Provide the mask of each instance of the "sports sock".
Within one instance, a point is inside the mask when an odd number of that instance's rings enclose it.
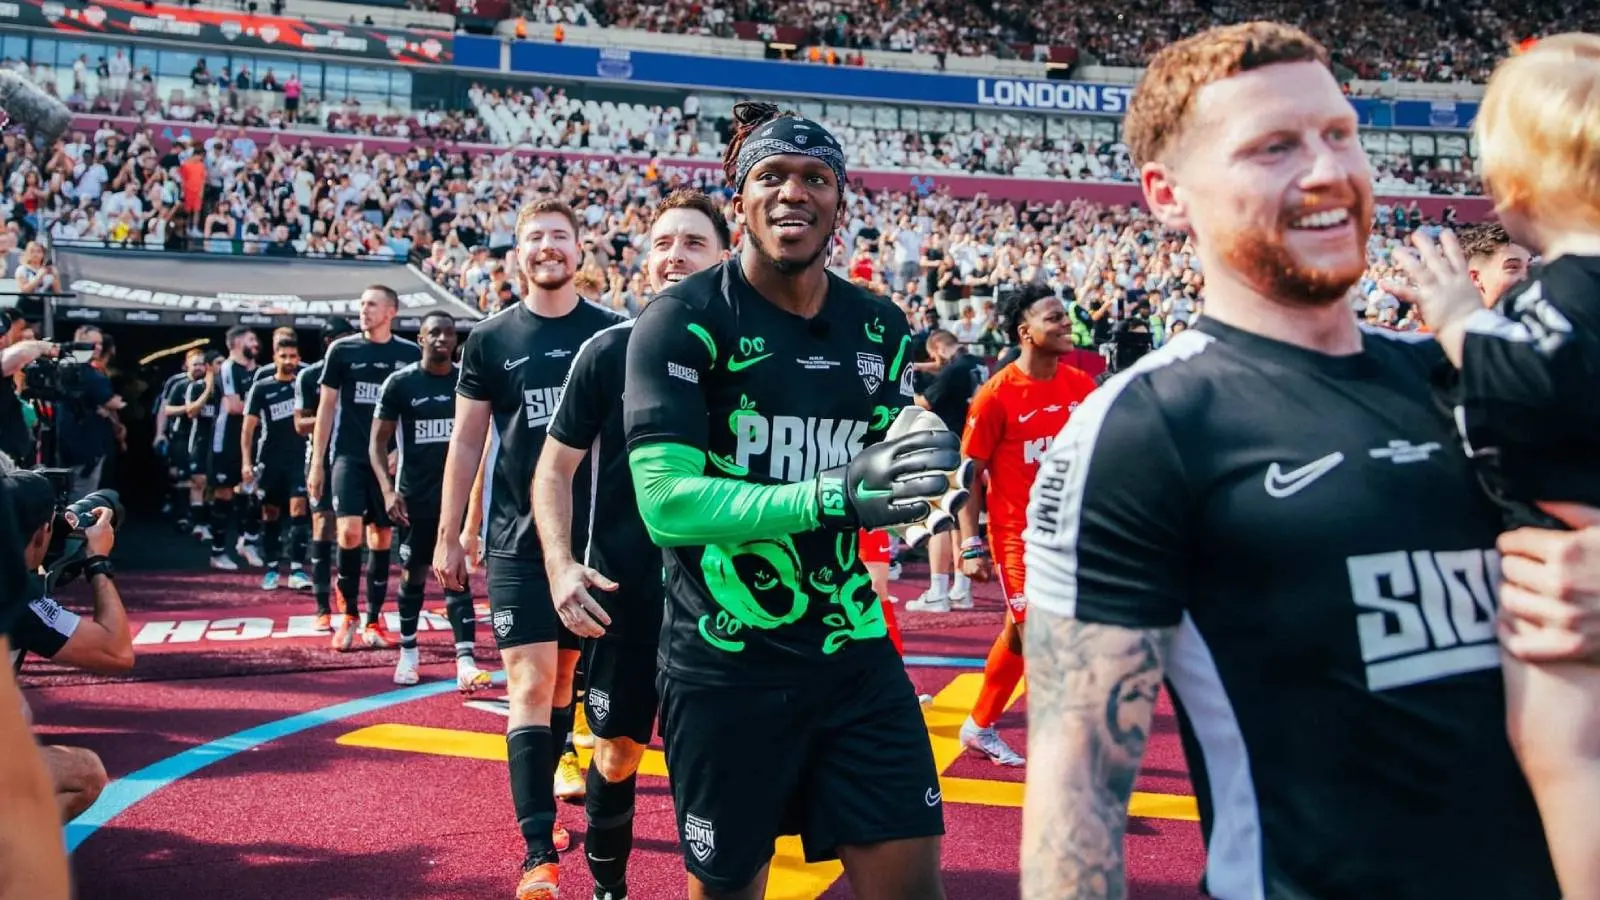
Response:
[[[336,578],[337,589],[343,602],[343,608],[340,614],[353,617],[358,615],[359,609],[358,605],[362,548],[358,546],[354,548],[338,547],[338,558]]]
[[[260,504],[256,503],[254,495],[234,494],[234,502],[236,515],[239,526],[240,536],[251,542],[261,534]]]
[[[555,753],[550,727],[545,726],[525,726],[507,733],[508,765],[513,803],[519,829],[527,846],[524,868],[541,863],[556,861],[557,857],[552,841],[552,832],[556,817],[553,789]]]
[[[950,577],[949,573],[937,573],[930,576],[930,593],[934,599],[948,599],[949,595]]]
[[[231,498],[226,500],[213,499],[210,508],[211,532],[211,551],[213,555],[223,555],[227,551],[230,521],[235,509]]]
[[[207,512],[205,504],[201,503],[190,503],[188,508],[189,510],[189,520],[193,526],[198,526],[207,524]]]
[[[195,508],[189,502],[189,485],[185,483],[172,487],[171,495],[172,511],[181,518],[187,518],[192,524],[198,521],[194,518]]]
[[[303,515],[290,518],[289,560],[293,568],[300,568],[306,561],[306,553],[310,535],[309,517]]]
[[[575,752],[572,742],[572,732],[575,706],[570,704],[564,707],[553,707],[551,711],[551,720],[550,729],[553,741],[558,740],[562,742],[563,747],[562,754]],[[555,763],[559,762],[559,754],[552,759],[552,773]]]
[[[333,542],[324,540],[316,540],[311,542],[310,554],[314,597],[318,614],[331,613],[329,598],[331,591],[333,552]]]
[[[367,582],[367,615],[366,624],[371,625],[378,622],[387,597],[391,550],[387,549],[374,549],[368,551]]]
[[[424,582],[419,579],[414,582],[408,578],[402,582],[398,595],[398,607],[400,623],[400,645],[404,648],[414,648],[418,645],[416,637],[418,624],[424,600]]]
[[[619,782],[608,782],[592,764],[587,773],[585,806],[586,824],[585,851],[591,874],[598,888],[620,895],[625,891],[627,862],[632,849],[634,808],[636,793],[636,776],[632,775]]]
[[[1024,658],[1012,651],[1003,632],[993,644],[987,657],[982,685],[972,713],[973,722],[981,728],[991,728],[999,719],[1024,672]]]
[[[263,522],[263,548],[265,565],[270,570],[276,570],[280,566],[282,554],[282,529],[283,521],[281,517]]]
[[[880,598],[879,602],[884,618],[889,638],[898,653],[904,655],[903,639],[894,609],[894,605],[885,598]]]
[[[472,657],[475,643],[475,611],[470,593],[455,591],[447,591],[445,595],[447,614],[451,625],[457,658]]]
[[[952,588],[952,592],[958,591],[970,595],[970,581],[969,577],[962,573],[958,572],[953,576]]]

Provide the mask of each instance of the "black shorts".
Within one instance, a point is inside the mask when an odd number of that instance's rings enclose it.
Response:
[[[211,453],[209,439],[205,441],[196,441],[196,445],[186,454],[188,473],[191,477],[197,476],[208,479],[209,475]]]
[[[409,571],[414,566],[420,567],[421,572],[426,573],[431,570],[433,557],[436,547],[439,522],[437,513],[429,510],[415,511],[408,507],[407,512],[409,523],[398,545],[401,549],[402,565]]]
[[[313,515],[322,514],[330,515],[334,513],[332,498],[333,492],[329,483],[331,479],[332,464],[330,460],[324,467],[325,474],[324,489],[320,497],[310,501],[310,511]],[[305,480],[309,480],[308,475],[310,466],[309,459],[302,465],[302,470]]]
[[[698,685],[660,676],[661,728],[686,870],[715,891],[735,891],[748,885],[772,857],[775,839],[782,834],[800,834],[808,863],[836,859],[838,847],[943,835],[942,790],[917,695],[902,665],[890,647],[882,663],[842,673],[819,674],[818,683],[792,687]]]
[[[498,650],[503,650],[533,644],[557,642],[559,649],[576,650],[580,648],[580,640],[561,624],[554,610],[549,582],[542,560],[491,556],[485,556],[486,585],[491,613],[490,619]]]
[[[331,470],[325,486],[325,494],[331,494],[333,511],[337,517],[359,517],[380,528],[392,527],[376,476],[371,469],[369,460],[364,457],[335,457],[332,462]]]
[[[649,643],[632,643],[602,638],[585,641],[583,664],[586,687],[584,702],[585,717],[593,734],[602,739],[628,738],[639,744],[649,744],[654,736],[659,700],[657,688],[657,646]]]
[[[241,448],[237,440],[225,437],[220,445],[213,443],[209,460],[208,481],[213,487],[236,487],[240,482],[243,465]]]
[[[190,458],[186,442],[169,441],[167,448],[166,461],[170,478],[181,480],[186,480],[191,477]]]
[[[290,499],[306,496],[305,475],[302,465],[294,462],[268,461],[260,467],[260,474],[258,484],[263,504],[287,509]]]

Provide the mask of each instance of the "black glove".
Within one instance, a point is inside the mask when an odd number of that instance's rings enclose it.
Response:
[[[820,525],[831,528],[872,530],[920,521],[931,513],[930,501],[938,500],[950,492],[950,480],[961,464],[958,435],[948,431],[919,431],[866,448],[848,464],[823,471],[816,478]]]

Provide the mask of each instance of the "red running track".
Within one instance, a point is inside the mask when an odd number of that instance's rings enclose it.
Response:
[[[229,757],[155,792],[89,837],[73,857],[79,897],[310,898],[479,898],[511,895],[521,853],[501,762],[340,744],[338,738],[369,726],[403,725],[481,733],[489,743],[503,730],[504,718],[465,704],[453,691],[322,726]],[[142,644],[134,681],[90,679],[30,668],[29,693],[42,741],[87,746],[101,754],[113,778],[238,731],[343,701],[391,691],[392,651],[333,655],[322,638],[251,637],[260,623],[233,623],[215,632],[232,638]],[[222,619],[274,619],[274,634],[287,632],[288,615],[303,613],[307,598],[254,591],[245,575],[124,577],[136,635],[149,624],[207,620],[206,634]],[[943,868],[950,900],[989,900],[1016,895],[1020,811],[1013,807],[947,803]],[[1195,822],[1138,818],[1131,825],[1126,847],[1134,897],[1161,900],[1195,899],[1204,856]],[[641,775],[630,886],[633,900],[668,900],[685,895],[666,779]],[[982,657],[1000,621],[998,598],[981,591],[978,611],[946,617],[904,615],[908,654]],[[1170,709],[1164,703],[1137,790],[1168,794],[1190,793]],[[582,806],[562,805],[561,821],[573,830],[574,850],[565,857],[563,896],[588,900],[591,885],[581,856]],[[965,755],[944,771],[947,777],[1019,782],[1023,774]],[[453,677],[447,634],[425,632],[425,679]],[[963,670],[922,666],[911,673],[920,690],[935,695]],[[1001,721],[1002,734],[1018,749],[1025,747],[1023,699]],[[852,897],[842,878],[814,898]],[[919,587],[904,581],[894,587],[902,598],[915,596]]]

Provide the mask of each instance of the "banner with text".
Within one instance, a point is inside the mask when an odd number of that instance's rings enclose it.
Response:
[[[803,62],[705,57],[612,48],[586,47],[523,41],[511,43],[510,62],[512,72],[594,81],[627,82],[736,93],[842,99],[919,105],[932,104],[999,111],[1107,116],[1121,116],[1127,111],[1132,85],[985,77],[823,65]],[[1351,98],[1364,125],[1381,128],[1466,130],[1477,112],[1477,103],[1442,100],[1386,100]],[[498,39],[457,37],[458,55],[465,65],[492,60],[497,68],[500,54],[476,47],[469,55],[465,45],[482,41],[498,45]]]
[[[394,324],[398,331],[418,330],[423,316],[438,311],[455,317],[459,327],[469,327],[479,314],[430,282],[412,266],[334,260],[218,258],[139,251],[55,249],[55,261],[67,291],[76,293],[76,299],[58,301],[59,317],[70,321],[192,326],[320,327],[328,317],[356,317],[361,293],[372,284],[384,284],[400,296],[400,313]]]
[[[452,35],[442,32],[306,21],[294,18],[250,14],[221,8],[197,8],[112,0],[96,0],[90,3],[66,3],[59,0],[0,0],[0,24],[47,28],[64,34],[109,38],[161,38],[255,50],[304,51],[412,64],[447,64],[453,61]]]

